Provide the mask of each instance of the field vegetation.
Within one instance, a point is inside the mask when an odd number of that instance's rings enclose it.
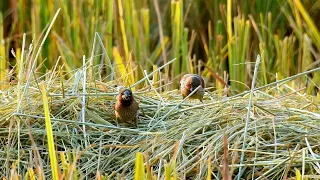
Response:
[[[319,87],[320,81],[320,30],[320,0],[201,0],[197,1],[177,0],[168,1],[162,0],[12,0],[0,2],[0,160],[0,178],[15,179],[174,179],[319,179],[320,105]],[[130,87],[140,104],[138,128],[115,123],[113,107],[120,86]],[[201,74],[207,85],[204,103],[182,98],[179,92],[179,79],[186,73]]]

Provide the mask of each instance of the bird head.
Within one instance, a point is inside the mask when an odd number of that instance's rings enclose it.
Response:
[[[200,84],[201,86],[201,81],[196,77],[189,77],[186,79],[185,86],[190,92],[191,92],[195,90]]]
[[[129,89],[125,89],[121,91],[121,95],[120,95],[122,99],[123,100],[127,101],[131,100],[132,96],[132,91]]]

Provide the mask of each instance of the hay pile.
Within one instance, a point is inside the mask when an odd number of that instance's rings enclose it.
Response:
[[[207,176],[207,159],[211,157],[213,178],[221,179],[221,171],[223,155],[223,135],[226,135],[228,143],[228,172],[235,178],[240,167],[243,172],[241,177],[246,180],[253,176],[257,179],[281,179],[285,177],[296,177],[296,168],[306,177],[320,174],[319,156],[320,126],[319,102],[313,97],[302,95],[283,86],[265,93],[259,91],[255,92],[249,120],[246,128],[246,119],[248,111],[249,94],[236,97],[222,97],[211,91],[205,95],[205,103],[201,104],[197,101],[186,101],[182,103],[178,90],[160,93],[161,98],[148,88],[144,90],[136,91],[135,95],[140,103],[141,111],[137,128],[122,125],[117,126],[114,120],[113,107],[115,91],[114,82],[91,84],[87,84],[87,91],[85,111],[85,123],[81,123],[82,93],[81,84],[75,77],[71,78],[61,86],[58,75],[54,75],[50,78],[46,78],[47,90],[49,94],[51,117],[57,151],[62,152],[69,158],[69,163],[73,163],[77,156],[76,167],[79,177],[94,177],[98,169],[104,174],[114,178],[119,174],[127,179],[132,179],[134,172],[134,164],[136,152],[141,152],[149,156],[149,160],[155,175],[163,179],[165,163],[172,161],[174,152],[177,153],[176,165],[180,179],[187,177],[203,179]],[[0,113],[0,162],[5,165],[0,167],[0,174],[7,175],[12,167],[18,168],[21,175],[25,174],[28,167],[35,169],[40,165],[44,169],[46,176],[50,177],[50,166],[47,148],[45,125],[41,93],[38,87],[39,80],[33,80],[27,88],[24,84],[10,86],[6,91],[2,91]],[[88,147],[86,147],[83,132],[83,124],[85,124]],[[247,133],[244,150],[243,148],[245,129]],[[244,161],[240,163],[242,151]],[[57,154],[59,162],[62,154]],[[105,87],[103,91],[98,87]],[[23,97],[21,101],[17,97]],[[65,97],[61,96],[64,91]]]

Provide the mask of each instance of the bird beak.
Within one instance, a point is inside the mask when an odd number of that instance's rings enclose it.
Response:
[[[192,86],[190,89],[190,92],[193,92],[194,88]]]

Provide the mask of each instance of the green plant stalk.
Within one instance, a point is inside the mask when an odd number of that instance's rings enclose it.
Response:
[[[79,40],[80,40],[80,18],[77,11],[75,10],[79,7],[77,7],[77,3],[74,1],[72,1],[72,5],[74,9],[72,12],[71,18],[73,23],[73,25],[71,29],[72,35],[72,47],[75,49],[81,50],[80,49],[81,44]],[[65,59],[67,60],[68,65],[70,65],[71,69],[73,69],[78,66],[79,68],[80,64],[81,63],[74,64],[72,59],[70,58]]]
[[[212,57],[210,52],[210,48],[209,47],[206,39],[204,33],[200,33],[201,38],[203,45],[207,60],[206,66],[207,65],[209,67],[210,67],[214,66]],[[202,73],[201,75],[204,77],[208,76],[209,72],[210,73],[208,69],[205,69]],[[198,66],[198,70],[199,68],[201,66]]]
[[[264,43],[260,43],[259,45],[261,54],[261,60],[262,58],[261,62],[262,60],[260,67],[261,65],[261,72],[258,74],[260,75],[259,79],[261,79],[261,85],[263,85],[267,84],[267,77],[266,64],[265,60],[266,62],[266,55],[264,54],[265,50],[266,49],[264,45],[265,45]]]
[[[144,59],[146,58],[142,58],[141,53],[142,55],[141,51],[144,51],[145,53],[145,46],[144,48],[141,44],[141,39],[139,33],[139,25],[138,14],[137,10],[134,9],[132,13],[132,18],[134,22],[132,23],[133,33],[133,39],[135,46],[133,47],[135,54],[135,61],[139,68],[134,72],[137,79],[139,79],[143,77],[142,71],[143,70],[141,69],[145,67],[140,67],[146,63]],[[141,86],[138,86],[138,88],[141,88]]]
[[[61,5],[63,22],[69,26],[66,26],[63,32],[63,34],[66,39],[69,43],[73,43],[72,39],[71,28],[71,23],[70,16],[68,10],[68,3],[64,3],[63,0],[59,0],[59,4]]]
[[[134,22],[132,24],[134,44],[136,45],[134,47],[136,59],[139,63],[141,59],[141,43],[140,45],[141,39],[139,35],[139,22],[137,9],[136,11],[135,8],[132,12],[132,19]]]
[[[151,38],[150,33],[151,35],[150,24],[150,9],[148,8],[141,8],[140,12],[141,22],[140,26],[142,26],[142,33],[140,33],[140,36],[143,36],[140,41],[140,45],[142,48],[142,52],[140,63],[141,71],[138,72],[139,79],[143,77],[142,68],[147,69],[152,69],[152,66],[155,64],[150,63],[151,48],[150,46]],[[161,41],[162,40],[158,41],[161,42]],[[139,86],[142,87],[142,85]]]
[[[92,37],[94,37],[96,22],[96,18],[92,15],[90,13],[90,18],[87,19],[88,22],[89,20],[88,25],[89,23],[88,34],[91,35],[87,37],[89,42],[88,47],[90,43],[91,45],[92,43],[94,38]],[[89,53],[88,49],[85,49],[84,51],[86,54]]]
[[[183,35],[183,37],[181,41],[181,49],[182,59],[181,68],[181,72],[186,72],[187,70],[187,65],[189,57],[188,56],[188,34],[189,30],[188,28],[184,28]]]
[[[301,65],[303,65],[303,61],[309,61],[306,59],[302,59],[303,57],[303,49],[304,41],[306,41],[302,38],[304,37],[299,37],[299,39],[301,43],[299,43],[298,51],[297,68],[298,69],[295,71],[299,73],[303,71],[301,70],[306,68]],[[300,31],[299,34],[303,34],[303,32],[300,20],[300,16],[298,14],[297,17],[298,15],[297,21],[300,21],[298,22],[297,23],[298,27],[298,31]]]
[[[245,62],[246,48],[248,39],[249,29],[250,25],[248,20],[245,24],[245,22],[244,18],[239,16],[234,18],[234,34],[235,32],[234,39],[233,50],[234,57],[238,57],[233,60],[229,66],[234,66],[233,68],[234,72],[230,72],[230,79],[233,80],[237,81],[234,87],[241,92],[246,87],[239,83],[245,83]]]
[[[312,55],[309,48],[310,48],[310,46],[307,40],[307,35],[305,35],[303,40],[302,51],[302,60],[303,60],[301,65],[303,69],[302,68],[301,72],[308,71],[306,70],[310,69],[310,64],[311,66],[313,62],[312,58]]]
[[[112,49],[113,43],[112,45],[113,38],[112,33],[113,35],[113,22],[114,24],[113,18],[114,4],[114,0],[106,0],[107,2],[107,14],[106,12],[107,18],[106,16],[107,21],[106,36],[105,35],[106,41],[105,41],[106,43],[105,45],[109,58],[112,54]],[[109,64],[108,60],[106,57],[105,64]],[[111,72],[110,70],[109,73]],[[110,68],[112,68],[111,66]],[[107,73],[108,75],[108,72]]]
[[[93,37],[95,37],[95,29],[99,29],[97,21],[96,16],[95,18],[94,16],[89,19],[91,20],[90,23],[91,23],[90,27],[89,31],[90,30],[88,34],[90,34],[90,36],[89,40],[90,44],[95,44],[95,40],[97,40]],[[93,69],[93,66],[97,67],[100,63],[100,59],[95,57],[92,57],[92,59],[90,63],[91,63],[90,66],[92,66],[91,68]],[[95,54],[96,51],[99,51],[99,47],[101,46],[99,46],[94,50],[92,49],[90,53],[93,54],[91,53]],[[89,54],[89,48],[85,51],[88,51]]]
[[[263,42],[260,42],[259,45],[260,52],[262,61],[261,62],[261,73],[259,73],[260,77],[259,79],[262,79],[261,84],[264,85],[268,83],[267,80],[267,72],[268,62],[265,60],[269,59],[269,50],[270,52],[267,42],[268,44],[267,37],[268,39],[268,34],[267,30],[269,30],[265,28],[265,24],[263,15],[264,14],[260,13],[260,22],[263,26],[260,30],[262,36]]]
[[[171,4],[171,11],[173,18],[172,30],[173,52],[174,57],[179,59],[179,61],[174,62],[173,65],[172,72],[171,76],[174,77],[178,76],[180,73],[180,65],[179,65],[181,62],[180,54],[182,30],[183,25],[182,24],[182,12],[183,14],[182,7],[182,0],[178,0],[180,1],[172,1]],[[173,86],[176,87],[177,83],[175,83],[177,82],[173,83]]]
[[[135,167],[135,171],[134,180],[144,180],[146,179],[146,175],[144,165],[143,154],[139,152],[136,153]]]
[[[164,172],[165,176],[165,180],[171,180],[171,169],[170,164],[165,164],[164,168],[165,174]]]
[[[143,36],[144,44],[145,44],[144,47],[145,56],[148,57],[150,56],[150,9],[146,8],[142,8],[144,9],[141,9],[143,29],[143,34],[144,38]]]
[[[296,37],[294,36],[290,36],[289,39],[288,44],[289,42],[288,47],[288,66],[286,67],[296,67],[296,61],[295,63],[296,57],[295,53],[296,49]],[[295,68],[289,68],[288,76],[291,76],[292,74],[296,74]]]
[[[119,19],[122,40],[123,41],[123,45],[125,56],[125,60],[126,62],[129,58],[129,53],[128,42],[126,32],[125,23],[123,15],[124,15],[123,8],[121,0],[118,0],[118,5],[119,15],[120,21]]]
[[[168,49],[168,54],[175,57],[178,49],[179,59],[175,65],[171,66],[169,78],[178,76],[187,68],[189,72],[190,59],[205,51],[202,40],[197,36],[195,41],[191,41],[190,36],[186,38],[184,22],[188,23],[189,33],[199,27],[206,29],[202,23],[202,5],[213,7],[207,11],[210,20],[208,26],[208,38],[205,37],[210,55],[204,59],[221,76],[226,69],[229,73],[230,78],[237,81],[243,81],[234,78],[244,75],[238,70],[245,69],[232,65],[240,63],[244,51],[246,61],[250,61],[253,54],[257,52],[263,53],[261,68],[263,72],[258,74],[262,85],[274,80],[274,75],[279,69],[279,76],[284,77],[299,72],[308,67],[303,58],[303,35],[308,34],[310,41],[315,47],[311,47],[309,51],[316,47],[316,53],[319,49],[319,30],[317,30],[313,14],[314,8],[313,2],[306,6],[298,0],[292,0],[269,1],[265,3],[260,0],[253,3],[246,1],[232,3],[233,0],[197,2],[192,3],[181,1],[159,3],[161,9],[166,6],[172,6],[170,18],[170,10],[160,14],[160,23],[164,25],[162,29],[171,41],[172,48]],[[5,49],[8,50],[9,44],[14,39],[21,40],[20,34],[27,31],[28,43],[40,35],[48,20],[53,15],[53,11],[58,5],[63,9],[63,17],[57,21],[58,26],[54,28],[54,36],[43,45],[42,51],[39,57],[37,69],[43,72],[53,66],[52,61],[59,55],[53,52],[60,51],[67,78],[73,69],[82,65],[77,60],[84,54],[88,54],[93,38],[92,34],[96,31],[103,36],[104,41],[108,54],[111,56],[113,46],[118,46],[122,57],[126,56],[120,24],[121,18],[114,13],[118,7],[117,1],[111,0],[91,0],[82,2],[58,0],[47,1],[43,0],[35,0],[29,3],[24,0],[18,0],[17,13],[19,25],[11,28],[5,40],[6,44]],[[127,41],[128,53],[133,52],[130,58],[122,58],[125,62],[131,58],[135,62],[140,59],[139,72],[143,69],[151,70],[152,65],[164,63],[156,56],[159,51],[155,47],[159,40],[155,34],[154,24],[154,9],[145,7],[151,7],[149,2],[131,0],[127,1],[121,0],[124,12],[123,17]],[[243,36],[242,17],[246,17],[249,14],[261,24],[257,26],[261,34],[261,42],[257,42],[257,36],[249,31],[250,41],[246,47],[242,46],[245,41]],[[285,33],[291,28],[298,39],[295,46],[291,46],[289,40],[286,53],[275,53],[276,47],[273,37],[277,35],[283,42]],[[295,47],[294,56],[289,57],[291,67],[284,72],[282,65],[285,60],[283,56],[291,54],[290,47]],[[137,35],[132,35],[137,26],[139,30],[139,47],[136,40]],[[235,82],[231,82],[233,89],[242,89],[242,85]],[[99,54],[94,60],[93,66],[100,64]],[[231,16],[239,6],[239,16]],[[220,53],[227,42],[227,50],[225,54]],[[137,19],[132,16],[134,9],[138,15]],[[185,56],[184,48],[188,48],[188,57]],[[135,79],[142,78],[141,73],[136,75]],[[6,1],[4,8],[11,8]],[[199,18],[199,22],[188,21]],[[107,73],[103,74],[109,75],[110,70],[107,66]],[[6,59],[8,64],[12,63],[10,59]],[[229,70],[225,67],[228,60]],[[302,83],[306,84],[306,79],[302,79]],[[175,23],[178,18],[181,24]],[[29,68],[30,61],[26,60]],[[197,65],[197,58],[193,64]],[[11,12],[6,9],[2,12]],[[4,13],[5,18],[10,17]],[[272,13],[277,15],[272,18]],[[185,47],[186,41],[189,46]],[[177,16],[179,10],[181,15]],[[168,26],[172,21],[172,26]],[[216,27],[215,31],[211,27]]]
[[[293,0],[298,9],[306,23],[311,32],[311,36],[316,40],[314,41],[313,41],[316,45],[319,50],[320,48],[320,33],[318,29],[311,18],[308,13],[303,6],[300,1],[301,0]]]
[[[0,14],[0,83],[1,81],[0,88],[1,90],[4,89],[4,82],[6,82],[5,75],[6,77],[7,66],[7,62],[6,64],[7,59],[5,47],[4,35],[4,31],[3,16],[1,11]]]
[[[267,47],[269,50],[270,51],[269,58],[265,59],[266,63],[268,64],[267,68],[268,72],[270,72],[274,71],[275,63],[275,58],[276,60],[274,53],[275,55],[274,49],[275,49],[273,41],[274,41],[272,31],[272,13],[268,13],[268,40],[267,44],[268,43]],[[270,79],[267,79],[269,84],[269,80],[272,78],[268,78]]]
[[[25,22],[24,24],[26,17],[25,19],[26,14],[27,14],[26,10],[25,6],[26,8],[25,1],[23,0],[18,0],[18,7],[17,5],[18,9],[19,13],[18,12],[19,16],[19,22],[22,22],[20,23],[19,23],[19,27],[20,31],[25,32],[26,28]]]
[[[234,65],[235,61],[233,57],[234,57],[233,52],[234,51],[233,47],[233,43],[232,38],[233,38],[232,25],[232,0],[227,0],[227,25],[228,43],[228,51],[229,69],[230,79],[234,80],[236,76],[234,68]],[[234,81],[231,82],[231,86],[234,90],[237,87]]]
[[[215,52],[215,47],[214,43],[215,45],[213,34],[212,23],[213,22],[209,21],[208,26],[208,42],[209,48],[208,46],[210,58],[212,59],[212,63],[213,63],[211,67],[212,67],[212,69],[216,72],[218,72],[219,64],[218,66],[217,60],[215,54],[216,50]]]
[[[287,66],[288,68],[288,60],[289,62],[288,57],[288,37],[286,37],[282,40],[284,41],[280,41],[280,45],[282,45],[282,51],[280,52],[281,54],[280,53],[281,59],[281,63],[280,61],[281,65],[280,66],[281,69],[280,76],[281,74],[280,78],[288,77],[289,76],[288,71],[289,73]]]
[[[248,19],[245,23],[244,28],[243,40],[241,56],[241,62],[239,63],[244,63],[246,62],[246,58],[245,58],[247,53],[249,40],[250,32],[250,22]],[[245,70],[246,68],[244,67],[240,69],[242,69],[241,73],[243,73],[238,75],[242,78],[241,79],[240,81],[245,83],[245,78],[244,74],[245,74],[246,74]]]
[[[224,54],[222,51],[224,46],[225,47],[229,48],[228,47],[226,43],[227,43],[226,38],[223,37],[227,37],[226,31],[221,20],[218,20],[217,23],[216,32],[217,36],[216,34],[217,41],[215,42],[219,43],[219,44],[218,48],[217,45],[215,46],[216,48],[215,50],[217,55],[216,60],[217,58],[218,66],[216,72],[219,72],[220,75],[222,75],[224,71],[227,71],[227,64],[225,60],[224,59]]]
[[[45,117],[46,133],[47,134],[48,148],[50,159],[51,170],[52,178],[54,180],[59,180],[58,165],[56,157],[55,145],[53,135],[50,117],[47,95],[45,84],[45,82],[42,82],[40,85],[41,90],[42,94],[43,105]]]
[[[43,0],[41,2],[41,29],[44,29],[49,21],[50,17],[51,18],[53,10],[53,1],[49,1]],[[46,42],[44,43],[43,48],[42,55],[43,59],[49,59],[45,61],[42,62],[44,63],[42,67],[42,73],[46,73],[47,68],[52,66],[55,63],[51,64],[53,57],[54,54],[49,52],[51,51],[49,50],[53,51],[55,50],[51,47],[52,41],[51,43],[51,38],[48,38]],[[43,6],[47,8],[42,8]]]
[[[38,37],[40,37],[40,33],[41,31],[39,25],[40,25],[39,18],[40,17],[41,17],[39,13],[40,13],[40,3],[39,1],[41,0],[35,0],[33,4],[32,3],[31,18],[32,27],[31,29],[33,38]],[[39,61],[40,63],[40,60]]]
[[[134,39],[130,37],[133,37],[133,32],[132,32],[134,27],[133,26],[134,23],[138,23],[138,21],[134,21],[133,16],[133,12],[135,9],[134,1],[132,0],[126,0],[121,2],[123,3],[122,6],[124,7],[123,12],[124,24],[126,35],[128,49],[130,52],[133,48],[132,45],[134,45]],[[126,61],[128,60],[127,58]],[[127,57],[129,57],[128,55]]]

